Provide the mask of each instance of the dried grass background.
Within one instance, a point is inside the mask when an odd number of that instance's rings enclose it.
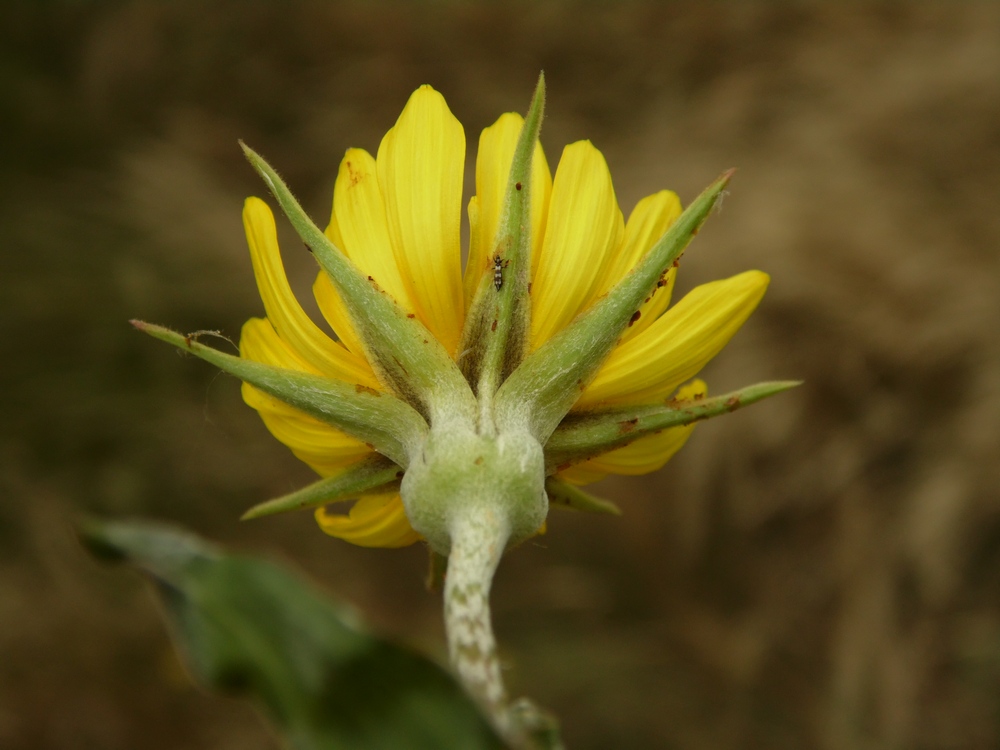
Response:
[[[626,213],[642,195],[670,186],[686,201],[728,166],[739,167],[732,191],[683,261],[683,288],[754,267],[774,279],[760,310],[706,373],[716,393],[761,379],[804,378],[801,390],[699,427],[687,448],[659,474],[600,486],[626,508],[622,520],[553,514],[549,534],[506,558],[496,585],[495,615],[511,686],[557,711],[570,748],[991,748],[1000,744],[1000,9],[993,3],[518,3],[247,3],[234,1],[11,4],[0,29],[0,331],[3,343],[0,437],[0,748],[273,750],[279,744],[245,702],[203,694],[189,682],[172,652],[152,599],[136,576],[90,562],[73,539],[72,522],[81,513],[174,520],[235,547],[292,560],[391,633],[441,655],[440,602],[423,591],[424,552],[362,550],[325,538],[307,514],[239,524],[241,510],[311,479],[240,402],[237,383],[130,330],[134,316],[184,329],[218,328],[235,337],[244,318],[261,313],[239,222],[243,196],[264,192],[235,145],[243,137],[283,172],[314,216],[326,216],[338,160],[348,145],[375,149],[415,85],[432,82],[467,128],[470,181],[477,133],[503,111],[525,109],[537,72],[546,70],[550,100],[542,139],[553,166],[564,144],[588,137],[606,154]],[[314,269],[300,245],[282,230],[294,284],[306,292]]]

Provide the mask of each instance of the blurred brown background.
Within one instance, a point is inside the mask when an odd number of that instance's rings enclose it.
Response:
[[[1000,746],[1000,94],[1000,4],[620,3],[275,3],[214,1],[10,4],[0,27],[0,314],[3,396],[0,430],[0,748],[277,749],[254,709],[239,700],[202,695],[180,671],[150,595],[136,575],[92,563],[75,542],[71,523],[82,513],[172,520],[240,549],[292,560],[391,633],[441,655],[440,601],[423,591],[424,550],[369,551],[325,538],[306,514],[240,524],[242,509],[310,481],[310,473],[268,435],[232,380],[129,329],[134,316],[184,329],[218,328],[235,337],[244,318],[261,313],[239,220],[243,197],[264,192],[235,145],[243,137],[282,171],[315,216],[326,218],[338,159],[348,145],[375,149],[413,88],[427,81],[443,92],[468,133],[470,183],[477,133],[503,111],[525,109],[539,69],[546,71],[550,97],[543,141],[553,166],[566,143],[589,137],[607,156],[624,211],[660,187],[674,187],[686,202],[726,167],[741,168],[723,208],[701,234],[682,266],[683,288],[753,267],[774,277],[761,309],[705,374],[716,393],[762,379],[804,378],[800,390],[698,428],[688,447],[659,474],[600,486],[626,508],[622,520],[554,513],[548,535],[508,556],[495,587],[496,622],[514,694],[529,694],[561,715],[569,748],[987,748]],[[298,288],[307,291],[313,263],[289,237],[287,261]]]

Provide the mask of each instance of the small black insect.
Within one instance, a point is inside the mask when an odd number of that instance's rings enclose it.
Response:
[[[494,255],[494,283],[496,291],[500,291],[503,284],[503,276],[502,274],[504,265],[505,265],[499,254]]]

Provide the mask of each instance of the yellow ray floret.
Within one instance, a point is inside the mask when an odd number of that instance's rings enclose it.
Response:
[[[682,448],[692,433],[696,425],[690,425],[672,428],[641,438],[630,444],[567,468],[559,473],[560,477],[574,484],[585,484],[601,480],[609,474],[639,475],[658,470]],[[678,400],[690,400],[707,396],[707,386],[702,380],[695,380],[678,390],[675,396]]]
[[[245,203],[243,219],[258,287],[268,317],[278,334],[298,355],[318,372],[336,378],[375,387],[369,366],[364,360],[346,350],[344,346],[328,337],[304,312],[292,292],[287,280],[281,260],[273,214],[266,204],[259,199],[251,197]]]
[[[511,165],[524,120],[518,113],[506,113],[480,135],[476,169],[476,195],[470,199],[469,209],[470,225],[470,247],[464,281],[466,306],[470,303],[483,272],[489,272],[496,249],[493,245],[499,224]],[[532,164],[531,211],[532,263],[536,265],[542,242],[552,183],[551,175],[541,145],[536,143]]]
[[[449,352],[454,353],[459,341],[464,313],[464,296],[462,292],[460,230],[465,149],[464,129],[448,108],[442,96],[429,86],[422,86],[410,98],[396,124],[382,140],[377,157],[378,180],[384,199],[389,233],[398,266],[418,315]]]
[[[634,208],[627,221],[622,246],[606,276],[601,295],[608,291],[631,271],[681,214],[681,205],[676,193],[664,190],[642,199]],[[622,341],[627,340],[637,335],[655,321],[669,305],[677,270],[671,266],[647,300],[640,308],[640,317],[623,332]]]
[[[349,149],[342,161],[335,185],[333,214],[342,244],[338,246],[358,267],[362,274],[368,277],[408,312],[414,312],[414,306],[397,262],[390,234],[382,192],[378,183],[375,159],[363,149]]]
[[[360,546],[371,547],[394,548],[408,546],[421,538],[411,527],[405,513],[400,495],[394,494],[371,495],[363,497],[355,502],[347,515],[331,513],[325,508],[318,508],[314,516],[322,530],[328,534]]]
[[[564,151],[554,178],[544,239],[533,282],[532,293],[531,346],[534,350],[564,327],[594,300],[604,281],[604,276],[624,233],[624,224],[604,157],[588,140],[569,145]]]
[[[371,453],[371,449],[363,443],[244,382],[242,391],[245,402],[257,411],[271,433],[292,450],[297,457],[323,476],[329,476]],[[264,319],[250,319],[243,327],[240,343],[241,355],[246,358],[284,368],[309,372],[314,370],[300,358],[280,339],[269,321]]]
[[[728,279],[701,285],[693,290],[640,334],[625,342],[615,349],[574,406],[575,410],[606,406],[649,403],[666,398],[683,382],[696,374],[724,347],[753,311],[765,292],[769,279],[767,275],[758,271],[748,271]]]

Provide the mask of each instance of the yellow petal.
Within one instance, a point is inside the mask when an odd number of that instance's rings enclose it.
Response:
[[[328,476],[371,453],[371,448],[354,438],[245,383],[242,388],[243,400],[258,412],[270,432],[281,442],[290,448],[294,454],[323,476]],[[251,319],[244,325],[240,341],[241,355],[249,359],[291,369],[311,371],[280,338],[266,319]]]
[[[608,471],[600,471],[590,466],[590,462],[586,461],[568,467],[557,472],[557,477],[572,484],[580,486],[596,482],[608,476]]]
[[[355,332],[346,308],[330,278],[324,271],[320,270],[312,287],[313,295],[324,318],[343,345],[353,354],[362,359],[365,359],[365,352]],[[324,233],[333,244],[343,252],[344,242],[339,229],[336,213],[332,211],[330,222]]]
[[[428,86],[422,86],[411,97],[395,125],[382,140],[377,157],[378,179],[385,205],[389,232],[398,266],[416,313],[449,352],[454,353],[460,336],[464,312],[461,267],[460,229],[465,151],[465,136],[461,125],[448,108],[441,94]]]
[[[596,481],[610,474],[639,475],[658,470],[683,447],[696,426],[692,424],[682,427],[672,428],[639,439],[627,445],[570,467],[559,473],[559,477],[578,485]],[[679,389],[675,397],[681,401],[707,396],[707,387],[704,381],[697,380]]]
[[[681,213],[681,204],[676,194],[665,190],[646,197],[639,201],[631,213],[626,224],[624,237],[619,250],[608,267],[599,293],[605,293],[619,282],[649,250]]]
[[[365,496],[356,501],[347,515],[331,513],[325,508],[318,508],[314,516],[322,530],[330,535],[360,546],[369,547],[395,548],[407,546],[417,541],[421,538],[412,528],[405,514],[400,495],[396,493],[392,494]]]
[[[243,358],[277,367],[316,374],[322,374],[318,369],[309,363],[285,341],[279,336],[270,320],[263,318],[250,318],[242,327],[239,346],[240,354]]]
[[[321,313],[338,338],[349,351],[361,359],[365,359],[365,352],[356,334],[346,308],[329,276],[322,269],[318,274],[312,289]],[[344,243],[335,211],[331,211],[331,219],[324,233],[333,244],[343,252]]]
[[[244,400],[257,411],[268,430],[274,437],[289,448],[296,457],[323,477],[334,475],[372,453],[369,447],[326,424],[301,413],[285,415],[269,408],[271,402],[262,403],[254,397],[260,392],[253,392],[249,386],[244,386]]]
[[[479,227],[479,196],[473,195],[466,206],[470,229],[469,250],[466,267],[463,279],[466,309],[468,309],[482,273],[487,270],[488,254],[481,242],[481,233]]]
[[[624,222],[615,197],[610,175],[604,157],[587,140],[566,146],[554,178],[544,239],[532,285],[531,347],[536,348],[564,327],[596,298],[605,274],[623,235]]]
[[[490,272],[495,251],[494,243],[499,224],[513,157],[524,121],[518,113],[506,113],[481,133],[477,156],[475,209],[470,205],[470,226],[475,226],[470,235],[470,251],[465,274],[465,297],[468,305],[484,272]],[[532,267],[536,264],[543,237],[552,179],[541,145],[537,141],[532,163],[531,207]],[[474,209],[477,215],[474,222],[472,216]]]
[[[243,218],[254,270],[262,300],[268,317],[278,334],[299,357],[320,373],[351,382],[365,382],[367,365],[323,332],[307,315],[296,300],[288,283],[281,260],[273,215],[267,205],[259,199],[251,197],[245,203]]]
[[[345,305],[340,296],[326,272],[321,270],[318,274],[312,288],[313,294],[322,315],[339,338],[342,344],[370,370],[362,345],[355,332]],[[372,382],[377,382],[375,375],[371,372],[370,377]],[[366,386],[372,384],[365,381]]]
[[[408,312],[414,311],[396,261],[386,219],[385,208],[377,177],[375,159],[363,149],[349,149],[341,163],[334,191],[334,212],[343,244],[341,248],[357,267]]]
[[[668,397],[679,384],[693,376],[718,353],[742,325],[761,300],[770,278],[760,271],[749,271],[725,280],[713,282],[697,287],[640,334],[616,348],[573,408],[577,410],[598,406],[648,403]]]
[[[606,293],[632,270],[681,214],[682,208],[677,195],[671,191],[662,191],[641,200],[632,211],[626,224],[625,235],[620,252],[606,275],[606,281],[601,293]],[[634,337],[644,330],[662,314],[669,304],[677,269],[671,267],[661,280],[660,284],[639,309],[640,316],[626,330],[621,337],[623,341]]]

